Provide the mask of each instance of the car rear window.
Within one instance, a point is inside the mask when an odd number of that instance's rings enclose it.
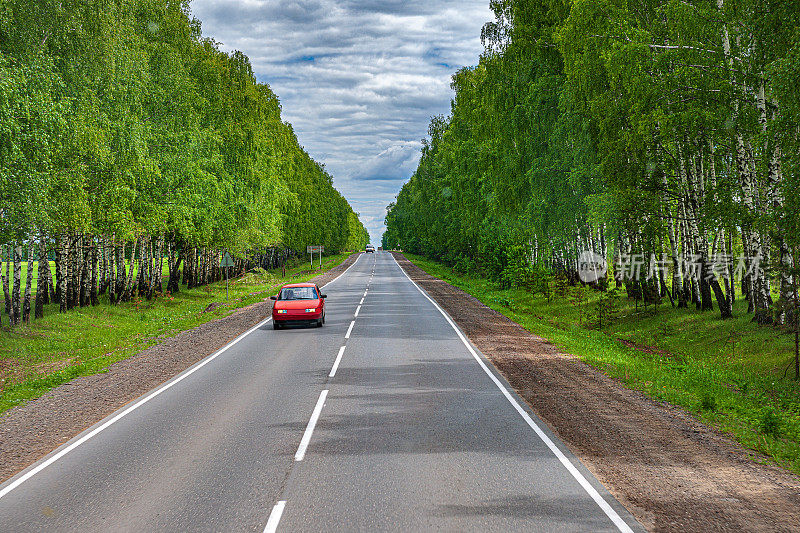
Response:
[[[283,288],[279,296],[279,300],[309,300],[318,299],[317,290],[313,287],[297,287],[293,288]]]

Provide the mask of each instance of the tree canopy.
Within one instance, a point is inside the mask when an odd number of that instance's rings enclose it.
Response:
[[[483,28],[485,50],[477,66],[460,70],[453,77],[454,96],[450,116],[433,118],[418,169],[388,209],[383,245],[420,253],[461,267],[479,269],[502,281],[517,283],[524,272],[541,267],[576,280],[581,252],[593,251],[614,264],[624,257],[643,256],[644,270],[666,262],[662,275],[623,280],[634,297],[654,299],[669,296],[678,305],[712,309],[715,298],[724,318],[730,315],[737,275],[751,310],[762,324],[786,318],[777,301],[791,298],[799,212],[797,178],[799,127],[800,4],[780,1],[714,0],[600,0],[492,0],[495,20]]]

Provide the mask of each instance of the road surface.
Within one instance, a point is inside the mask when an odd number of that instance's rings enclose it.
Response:
[[[428,531],[640,531],[641,527],[523,404],[480,353],[476,352],[443,312],[404,273],[389,253],[363,254],[345,274],[327,286],[327,326],[275,330],[267,320],[224,349],[90,429],[0,487],[0,531]]]

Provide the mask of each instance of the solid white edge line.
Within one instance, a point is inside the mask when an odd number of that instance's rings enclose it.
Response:
[[[361,305],[359,305],[356,310],[354,314],[354,317],[358,317],[358,315],[361,309]]]
[[[117,414],[107,421],[35,467],[23,474],[0,491],[0,499],[26,481],[76,448],[151,400],[180,382],[211,362],[227,350],[252,333],[273,319],[270,317],[259,323],[213,354],[202,360],[135,403]]]
[[[343,276],[352,268],[355,266],[364,254],[360,254],[350,267],[349,267],[343,272],[338,276],[332,280],[326,283],[323,287],[326,287],[331,284],[338,280]]]
[[[355,323],[355,321],[352,321],[349,327],[345,336],[345,339],[349,339],[353,328]]]
[[[481,367],[525,421],[534,431],[588,494],[618,528],[622,533],[633,533],[630,527],[577,469],[574,465],[534,421],[516,400],[502,383],[488,368],[472,347],[463,334],[450,317],[405,271],[399,264],[396,259],[392,256],[396,264],[408,279],[426,299],[430,301],[452,327],[462,342]]]
[[[295,461],[302,461],[304,457],[316,424],[321,413],[326,398],[329,391],[327,389],[322,391],[302,438],[298,449],[295,455]]]
[[[0,490],[0,500],[5,496],[26,481],[63,457],[71,451],[106,429],[121,419],[186,378],[215,359],[224,352],[273,319],[271,317],[262,321],[213,354],[197,363],[140,400],[122,411],[115,416],[33,468],[29,470]],[[329,285],[343,276],[358,263],[363,254],[360,254],[354,263],[338,276],[324,285]]]
[[[346,346],[342,346],[339,351],[336,359],[331,371],[330,370],[329,377],[331,378],[335,377],[338,368],[341,361],[346,348]]]
[[[286,500],[282,500],[275,505],[272,510],[265,528],[263,533],[275,533],[279,524],[281,518],[286,504]]]

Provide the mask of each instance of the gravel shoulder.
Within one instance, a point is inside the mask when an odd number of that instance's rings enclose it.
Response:
[[[235,311],[227,317],[212,321],[179,334],[109,367],[107,372],[78,378],[51,390],[39,398],[9,410],[0,417],[0,481],[4,481],[48,454],[56,448],[130,402],[135,400],[219,349],[271,315],[272,304],[269,299]],[[333,280],[353,264],[360,254],[354,253],[345,262],[311,280],[322,286]]]
[[[639,392],[630,390],[569,354],[564,354],[546,340],[534,335],[465,292],[429,275],[399,254],[394,254],[401,267],[443,307],[470,339],[497,368],[515,389],[585,465],[648,530],[662,532],[795,531],[800,521],[800,477],[777,467],[760,464],[753,460],[755,453],[742,447],[721,433],[701,423],[683,410],[651,400]]]

